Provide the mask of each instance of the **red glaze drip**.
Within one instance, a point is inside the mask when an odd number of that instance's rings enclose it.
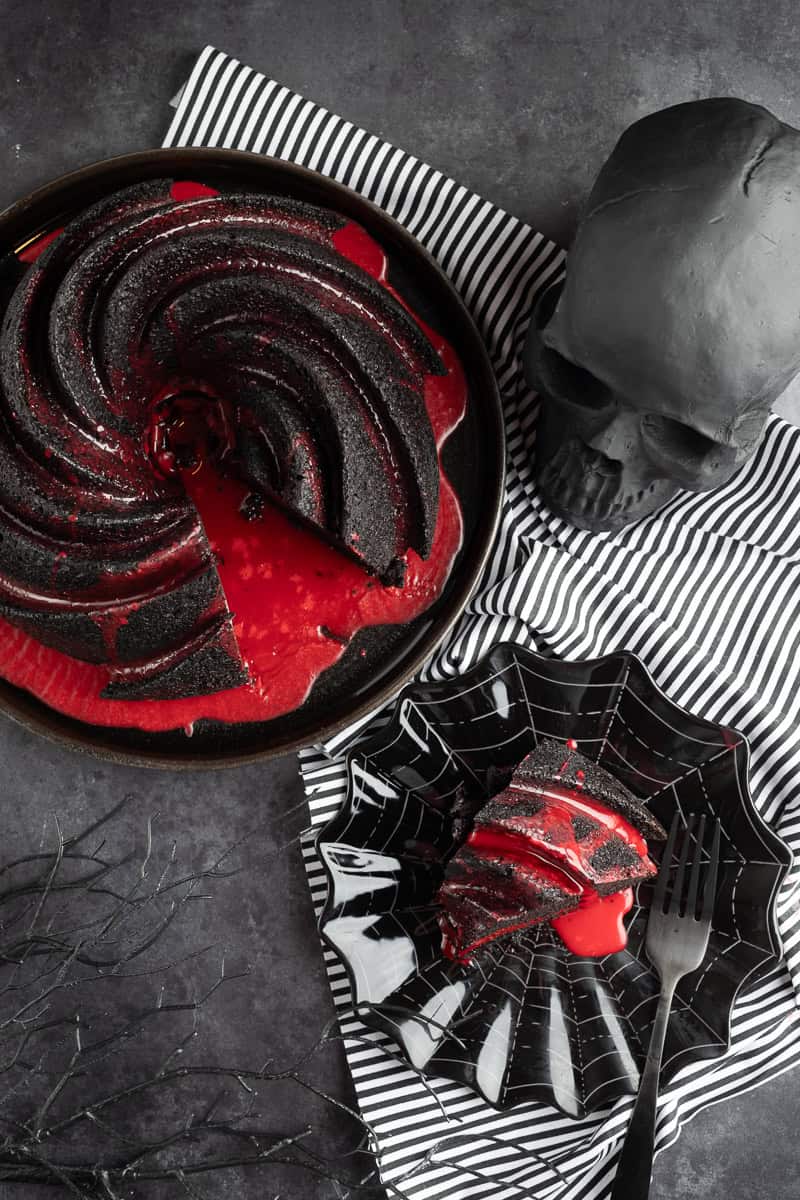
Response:
[[[427,609],[441,592],[463,538],[459,503],[441,465],[441,447],[465,414],[467,391],[462,369],[453,348],[415,315],[415,319],[443,360],[447,375],[425,377],[424,399],[440,454],[440,504],[431,553],[425,561],[409,549],[403,588],[385,587],[349,558],[269,505],[257,519],[248,519],[238,510],[250,489],[206,462],[180,472],[218,559],[219,575],[231,610],[240,654],[249,667],[252,682],[236,689],[175,700],[109,700],[100,696],[110,679],[109,666],[89,664],[59,653],[0,618],[0,672],[8,681],[35,694],[50,707],[88,723],[153,731],[182,729],[187,733],[202,718],[231,723],[264,720],[293,710],[305,700],[318,676],[341,657],[354,633],[367,626],[406,623]],[[360,226],[350,222],[333,234],[332,241],[339,253],[359,265],[404,303],[386,280],[386,257],[381,249]],[[218,193],[192,181],[177,181],[172,188],[173,198],[181,200]],[[109,646],[116,633],[112,620],[101,624]],[[168,457],[161,466],[167,475],[177,464]]]
[[[531,836],[554,838],[547,848],[548,857],[554,857],[567,869],[582,875],[581,861],[590,855],[611,835],[621,837],[641,857],[647,856],[647,843],[640,833],[620,815],[589,795],[556,783],[544,783],[531,789],[512,781],[511,790],[523,797],[527,791],[545,801],[545,806],[530,817],[522,815],[514,818],[517,829],[529,829]],[[584,816],[601,827],[578,843],[571,820],[572,814]],[[525,833],[515,835],[525,839]]]
[[[17,253],[18,260],[24,263],[29,264],[33,263],[44,251],[63,231],[63,227],[59,227],[49,232],[43,234],[27,245]]]
[[[469,836],[466,844],[477,855],[492,859],[501,859],[505,862],[523,864],[528,866],[535,865],[537,875],[572,895],[582,894],[588,883],[583,879],[579,862],[573,860],[561,846],[533,846],[524,834],[498,827],[478,826]]]
[[[582,957],[600,957],[621,951],[627,945],[627,933],[624,923],[624,917],[631,909],[633,902],[633,889],[627,888],[602,897],[592,890],[587,890],[578,908],[552,920],[551,924],[571,952]]]
[[[170,190],[170,194],[173,199],[177,201],[184,201],[207,196],[216,196],[220,194],[218,190],[203,184],[190,180],[177,180],[172,183]]]
[[[570,737],[566,742],[567,749],[571,752],[577,751],[578,745],[577,741]],[[559,770],[559,774],[563,774],[567,769],[569,765],[569,760],[567,757],[561,764]]]

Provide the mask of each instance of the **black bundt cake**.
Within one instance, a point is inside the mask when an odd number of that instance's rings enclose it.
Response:
[[[273,197],[187,189],[159,179],[111,195],[73,219],[24,273],[8,305],[0,336],[0,616],[59,653],[108,667],[107,698],[161,700],[236,688],[248,680],[210,542],[183,480],[204,458],[248,486],[247,515],[257,517],[267,500],[356,560],[385,585],[401,586],[407,553],[429,556],[439,509],[439,467],[436,442],[423,396],[426,377],[446,374],[439,355],[409,311],[383,283],[338,250],[336,237],[349,222],[331,211]]]

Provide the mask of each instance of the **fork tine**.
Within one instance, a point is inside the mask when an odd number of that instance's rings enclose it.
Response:
[[[694,815],[690,815],[686,823],[681,851],[670,900],[668,911],[672,914],[680,913],[683,897],[683,884],[686,866],[692,839],[691,836],[695,820]]]
[[[661,863],[653,896],[652,907],[653,911],[663,911],[667,885],[671,869],[671,865],[680,821],[680,813],[676,812],[673,817],[668,836],[662,856]]]
[[[706,818],[705,814],[700,817],[696,832],[696,843],[690,876],[689,889],[686,902],[686,916],[696,917],[697,912],[697,902],[701,864],[702,864]]]
[[[707,874],[703,894],[703,904],[701,916],[701,920],[710,922],[713,914],[716,892],[720,847],[720,836],[721,828],[718,818],[714,823],[714,829]]]

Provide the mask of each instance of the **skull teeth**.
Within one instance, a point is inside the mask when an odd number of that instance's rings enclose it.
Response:
[[[555,456],[547,463],[542,464],[538,472],[538,481],[545,498],[555,509],[587,520],[602,521],[623,515],[640,504],[644,497],[655,490],[655,482],[634,491],[625,486],[622,475],[622,464],[608,458],[600,452],[580,441],[573,439],[562,444]]]

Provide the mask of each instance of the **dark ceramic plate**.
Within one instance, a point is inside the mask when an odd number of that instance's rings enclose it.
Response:
[[[341,811],[322,832],[317,846],[328,877],[328,898],[320,923],[322,935],[347,966],[355,1003],[366,1026],[389,1033],[416,1069],[463,1082],[500,1110],[534,1098],[577,1117],[636,1091],[660,988],[643,948],[651,886],[641,886],[631,915],[627,950],[601,959],[580,959],[569,953],[548,924],[516,941],[495,942],[465,968],[441,957],[435,900],[444,862],[455,849],[450,808],[459,788],[476,797],[486,794],[488,771],[518,763],[541,736],[576,739],[581,752],[601,763],[645,801],[667,827],[675,810],[718,815],[723,831],[720,876],[708,953],[701,970],[681,981],[670,1019],[662,1078],[665,1083],[688,1064],[722,1055],[729,1045],[730,1009],[741,987],[764,972],[780,952],[773,904],[792,854],[757,814],[748,790],[748,746],[740,733],[693,717],[665,697],[636,656],[623,652],[587,662],[563,662],[503,643],[458,680],[409,686],[400,698],[389,724],[349,756],[347,797]]]
[[[377,207],[338,183],[300,167],[260,155],[223,150],[173,149],[131,155],[97,163],[57,180],[0,214],[0,317],[20,270],[13,252],[39,234],[63,224],[73,214],[109,192],[149,178],[167,176],[282,195],[328,207],[361,223],[387,252],[390,282],[427,323],[443,334],[458,353],[470,386],[466,418],[445,444],[442,460],[462,506],[465,530],[464,543],[439,601],[412,623],[363,630],[353,638],[341,660],[321,676],[306,702],[295,711],[267,722],[231,726],[207,721],[196,723],[191,741],[182,731],[154,734],[92,726],[59,715],[26,693],[0,680],[0,708],[30,727],[75,747],[124,761],[177,767],[222,766],[282,754],[323,738],[387,701],[419,669],[457,620],[479,578],[494,540],[502,496],[504,469],[504,430],[498,391],[484,346],[470,316],[442,270],[412,236]]]

